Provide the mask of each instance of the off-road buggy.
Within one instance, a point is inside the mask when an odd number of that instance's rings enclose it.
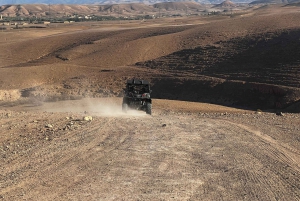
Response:
[[[129,108],[132,109],[141,110],[146,111],[146,113],[151,115],[152,113],[152,101],[150,97],[151,90],[150,89],[150,83],[145,80],[133,79],[131,80],[127,80],[126,87],[124,90],[124,94],[122,106],[122,110],[126,113]]]

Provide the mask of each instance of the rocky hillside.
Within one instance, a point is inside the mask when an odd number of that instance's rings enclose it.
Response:
[[[165,2],[169,2],[171,1],[165,0],[140,0],[142,1],[136,0],[129,0],[131,1],[123,0],[1,0],[0,5],[11,4],[115,4],[134,3],[139,3],[152,4]],[[220,3],[223,1],[221,0],[196,0],[193,2],[204,3]],[[233,2],[241,3],[242,2],[247,3],[251,2],[251,0],[233,0]],[[184,2],[179,0],[175,0],[171,2]]]
[[[257,0],[250,3],[251,4],[253,5],[254,4],[288,4],[299,3],[300,1],[298,0]]]
[[[149,5],[142,3],[118,4],[96,5],[78,5],[56,4],[52,5],[46,4],[39,4],[5,5],[0,6],[0,14],[11,17],[16,16],[53,16],[71,16],[75,14],[82,15],[125,15],[129,16],[134,15],[151,15],[159,13],[168,12],[174,12],[174,14],[180,13],[185,14],[193,12],[198,12],[203,10],[207,7],[212,7],[210,6],[205,6],[195,2],[168,2],[164,3],[160,3]]]
[[[237,5],[231,1],[230,0],[226,0],[226,1],[221,2],[223,3],[218,4],[215,6],[214,7],[228,8],[232,8],[237,7]]]
[[[198,16],[167,18],[161,18],[143,21],[126,21],[92,22],[51,25],[42,29],[27,28],[16,30],[5,30],[1,33],[6,37],[0,38],[0,59],[0,85],[6,100],[13,97],[20,98],[29,98],[33,97],[39,100],[51,100],[55,98],[61,98],[121,96],[123,85],[126,80],[135,77],[150,80],[153,86],[153,98],[184,100],[189,101],[216,103],[226,105],[258,109],[285,108],[300,100],[299,82],[300,78],[299,68],[300,64],[299,21],[300,14],[297,7],[286,7],[275,5],[269,5],[245,14],[236,15]]]

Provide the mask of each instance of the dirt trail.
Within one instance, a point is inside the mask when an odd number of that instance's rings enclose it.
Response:
[[[37,30],[5,30],[0,49],[0,201],[25,200],[210,200],[300,200],[300,114],[286,113],[277,115],[273,113],[245,110],[200,103],[200,101],[230,105],[249,106],[255,103],[252,108],[273,108],[279,103],[291,103],[298,100],[299,66],[299,47],[299,10],[281,7],[273,11],[267,7],[253,15],[243,16],[201,16],[140,21],[121,23],[99,22],[66,24]],[[125,81],[134,77],[150,80],[153,85],[152,97],[159,98],[153,100],[153,116],[141,112],[131,111],[126,115],[121,112],[121,98],[77,100],[84,97],[102,97],[121,96]],[[199,102],[172,101],[164,99],[190,100]],[[289,111],[298,111],[297,105],[292,105]],[[277,85],[293,87],[280,90]],[[43,101],[70,100],[48,103]],[[285,99],[283,91],[290,90]],[[260,82],[253,86],[250,82]],[[279,66],[274,68],[272,62]]]
[[[0,132],[6,134],[0,139],[1,150],[0,200],[173,200],[300,200],[299,138],[300,118],[298,114],[288,114],[282,117],[269,113],[257,114],[248,112],[230,113],[208,112],[204,109],[208,106],[203,103],[204,112],[192,113],[184,108],[184,102],[177,102],[178,108],[170,112],[156,106],[153,116],[146,115],[142,112],[134,112],[129,115],[102,115],[98,112],[85,111],[67,112],[45,112],[32,110],[27,112],[1,110],[1,119]],[[273,131],[272,127],[294,118],[294,123],[286,126],[291,132],[281,132],[286,135],[284,140],[277,137],[280,128]],[[82,118],[87,115],[93,116],[93,121],[83,121]],[[266,120],[256,124],[257,118],[262,118]],[[266,123],[268,119],[272,119],[273,124]],[[63,104],[59,101],[55,106]],[[288,138],[294,142],[289,144]],[[201,108],[199,103],[196,108]],[[294,136],[298,141],[293,141]],[[54,102],[50,106],[54,108]],[[74,105],[78,105],[75,100]]]

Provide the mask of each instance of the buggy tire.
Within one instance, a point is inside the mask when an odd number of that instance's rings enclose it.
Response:
[[[127,103],[123,103],[122,106],[122,111],[125,113],[127,113],[128,109],[128,104]]]
[[[152,115],[152,104],[150,103],[146,103],[146,114]]]

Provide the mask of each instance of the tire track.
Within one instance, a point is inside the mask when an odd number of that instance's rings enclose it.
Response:
[[[297,150],[284,143],[281,142],[280,144],[275,140],[269,136],[265,134],[263,134],[258,130],[253,129],[245,125],[231,122],[227,122],[231,124],[239,127],[247,131],[260,139],[258,143],[264,148],[272,154],[274,158],[279,160],[289,165],[298,172],[300,173],[300,150]]]
[[[274,194],[275,199],[280,199],[289,200],[293,198],[300,199],[300,187],[299,183],[300,179],[300,175],[299,166],[297,162],[299,155],[294,153],[298,151],[294,149],[285,148],[288,146],[286,144],[280,145],[277,141],[273,139],[269,136],[247,126],[242,124],[239,124],[224,120],[222,120],[223,122],[235,126],[233,127],[241,128],[251,135],[244,136],[240,140],[246,141],[245,140],[252,142],[254,145],[247,145],[250,147],[244,147],[243,150],[250,155],[258,159],[261,164],[263,164],[262,169],[257,171],[242,170],[243,174],[247,177],[252,181],[257,184],[266,184],[268,185],[263,185],[266,190],[267,188],[269,193],[263,192],[256,194],[263,200],[270,200],[272,194]],[[255,192],[261,192],[261,185],[258,185],[258,187],[252,191]],[[253,161],[253,159],[249,159],[249,161]],[[262,197],[268,195],[269,197]],[[270,175],[267,178],[266,175]],[[237,132],[238,136],[240,134]]]
[[[92,141],[88,143],[81,142],[80,136],[83,131],[84,130],[80,130],[70,133],[64,138],[71,139],[66,142],[59,142],[60,138],[56,141],[54,146],[50,146],[41,144],[40,146],[34,148],[28,156],[20,161],[16,161],[15,165],[11,164],[10,168],[10,172],[26,172],[27,168],[27,174],[22,176],[28,178],[32,178],[18,184],[14,186],[16,187],[7,189],[7,191],[1,191],[1,194],[6,194],[6,193],[15,191],[19,189],[27,189],[29,185],[31,189],[40,188],[43,184],[48,183],[54,183],[50,179],[56,178],[55,181],[57,183],[63,183],[61,179],[59,179],[59,173],[64,171],[58,171],[56,174],[55,168],[60,170],[68,166],[72,161],[76,161],[80,156],[82,160],[83,159],[88,158],[88,154],[85,158],[82,158],[83,153],[88,152],[92,147],[96,146],[99,141],[105,139],[106,135],[102,136],[97,140]],[[103,128],[110,123],[111,119],[105,120],[104,118],[104,123],[102,120],[100,123],[93,125],[91,124],[89,128],[83,133],[92,134]],[[38,174],[34,174],[34,172],[28,172],[28,165],[35,168],[30,171],[33,171],[39,169]],[[62,145],[62,149],[57,149],[57,143]],[[46,175],[51,175],[49,179],[43,179]],[[36,196],[29,194],[24,197],[31,197],[31,198]],[[35,159],[38,159],[34,156],[38,156],[39,160]],[[38,178],[39,182],[33,182],[37,180]],[[39,192],[32,191],[31,192],[37,193]],[[33,160],[29,158],[35,158]],[[32,157],[30,155],[35,155]]]
[[[291,160],[282,153],[281,143],[269,137],[261,138],[266,134],[260,133],[256,134],[251,131],[257,131],[249,126],[221,119],[194,116],[187,114],[169,114],[157,115],[150,116],[134,117],[95,117],[92,122],[65,135],[59,136],[48,143],[40,143],[28,153],[28,157],[20,160],[21,164],[14,163],[12,167],[18,170],[25,168],[21,174],[21,179],[15,183],[1,189],[0,195],[5,191],[5,200],[16,200],[20,199],[39,200],[153,200],[159,198],[163,200],[264,200],[299,200],[299,173],[293,165]],[[60,120],[55,115],[47,118],[55,118],[54,124],[58,124]],[[26,168],[25,164],[30,164],[32,168]],[[292,153],[298,153],[295,149]]]

